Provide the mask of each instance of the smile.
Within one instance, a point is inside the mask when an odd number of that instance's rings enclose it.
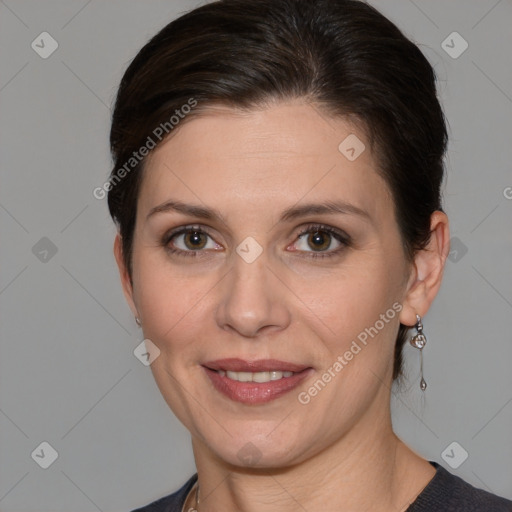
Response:
[[[247,361],[236,358],[232,358],[206,362],[202,366],[215,391],[233,401],[253,405],[266,403],[281,397],[296,388],[306,378],[314,372],[313,368],[298,364],[271,359],[254,361]]]
[[[225,376],[230,379],[240,382],[251,382],[264,383],[290,377],[294,375],[294,372],[288,371],[281,371],[277,370],[260,372],[235,372],[231,371],[217,370],[217,373],[222,376]]]

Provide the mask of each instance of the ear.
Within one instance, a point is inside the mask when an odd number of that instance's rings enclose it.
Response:
[[[139,316],[134,300],[133,295],[133,289],[129,274],[123,259],[122,239],[118,231],[115,238],[113,251],[118,267],[122,286],[125,297],[134,317]]]
[[[417,252],[414,258],[413,266],[407,286],[406,294],[402,302],[403,308],[400,313],[400,323],[409,326],[413,326],[417,323],[416,314],[424,317],[440,288],[445,264],[449,251],[449,223],[447,215],[440,211],[435,211],[431,216],[431,240],[425,249]]]

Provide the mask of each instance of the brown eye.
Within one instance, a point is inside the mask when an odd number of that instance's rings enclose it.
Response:
[[[351,240],[349,236],[342,232],[330,227],[321,225],[314,225],[308,227],[298,235],[300,243],[295,244],[298,252],[304,252],[306,257],[319,258],[325,258],[338,255],[342,251],[349,246]],[[334,242],[334,248],[332,246]]]
[[[207,235],[203,232],[193,230],[195,231],[190,231],[184,234],[184,238],[183,239],[185,244],[187,248],[191,250],[195,250],[204,248],[207,242]]]
[[[181,256],[207,256],[210,251],[205,249],[219,250],[222,249],[205,230],[194,226],[180,228],[169,233],[162,238],[162,245],[168,253],[175,254]]]
[[[324,251],[322,250],[328,249],[331,241],[331,236],[325,232],[321,231],[316,231],[310,233],[307,239],[309,245],[316,250]]]

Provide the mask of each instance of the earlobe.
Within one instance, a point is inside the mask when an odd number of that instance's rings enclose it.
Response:
[[[405,325],[414,326],[417,320],[416,315],[425,316],[441,286],[445,263],[449,252],[449,222],[445,212],[435,211],[431,217],[431,238],[426,248],[416,253],[414,260],[414,267],[411,280],[409,281],[400,316],[400,322]]]
[[[133,294],[133,289],[130,277],[128,271],[124,262],[122,244],[122,239],[119,233],[117,233],[114,242],[113,251],[118,266],[121,283],[124,295],[131,310],[133,315],[137,318],[138,314],[134,301]]]

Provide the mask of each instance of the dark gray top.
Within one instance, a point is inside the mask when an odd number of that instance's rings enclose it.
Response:
[[[474,487],[463,480],[459,477],[452,474],[435,462],[429,461],[436,469],[435,475],[412,504],[408,507],[406,512],[512,512],[512,502],[483,490]],[[197,479],[197,472],[177,491],[146,506],[132,511],[133,512],[181,512],[186,497]]]

